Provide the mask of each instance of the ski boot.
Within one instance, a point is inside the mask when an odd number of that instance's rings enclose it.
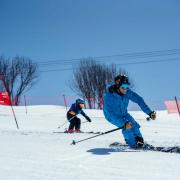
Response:
[[[74,130],[73,129],[69,129],[64,132],[66,133],[74,133]]]
[[[136,141],[136,147],[138,148],[142,148],[144,144],[144,141],[142,137],[138,136],[136,138],[137,143]]]
[[[75,129],[75,130],[76,133],[80,133],[83,132],[79,129]]]

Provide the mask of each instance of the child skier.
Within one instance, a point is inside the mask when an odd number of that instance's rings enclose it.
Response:
[[[83,108],[85,107],[85,101],[81,99],[77,99],[75,103],[73,103],[67,113],[67,118],[70,124],[68,129],[67,132],[70,133],[77,132],[77,133],[81,132],[80,128],[81,124],[81,119],[76,116],[79,114],[80,114],[84,116],[87,120],[89,122],[91,122],[91,119],[86,115],[82,109]],[[75,132],[74,130],[75,127]]]
[[[127,109],[129,101],[130,100],[138,104],[144,113],[145,113],[150,116],[150,118],[154,120],[156,119],[156,115],[155,111],[153,111],[147,106],[142,97],[141,97],[130,89],[129,86],[130,84],[127,76],[123,75],[118,75],[120,76],[115,77],[115,83],[111,86],[108,88],[108,92],[105,94],[104,99],[104,109],[103,109],[105,117],[108,121],[118,127],[122,127],[122,133],[124,137],[125,141],[129,146],[134,148],[143,146],[144,142],[142,135],[140,131],[140,126],[135,120],[128,112]]]

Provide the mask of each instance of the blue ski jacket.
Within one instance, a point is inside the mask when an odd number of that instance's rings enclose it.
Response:
[[[83,108],[81,108],[75,103],[73,103],[67,113],[67,118],[69,121],[74,117],[79,114],[83,115],[84,117],[88,117],[87,116],[82,109]]]
[[[110,122],[118,127],[123,127],[124,125],[130,118],[131,117],[127,110],[128,105],[129,101],[130,100],[138,104],[144,113],[149,114],[151,111],[151,109],[147,106],[142,97],[141,97],[136,93],[129,89],[128,89],[127,93],[123,95],[119,95],[118,93],[114,92],[107,92],[104,97],[104,106],[103,111],[106,119]]]

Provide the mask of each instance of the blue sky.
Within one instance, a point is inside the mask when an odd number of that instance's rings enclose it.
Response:
[[[150,52],[176,49],[180,49],[180,13],[179,9],[180,5],[180,1],[176,0],[153,0],[149,1],[145,0],[71,0],[31,0],[27,1],[21,0],[0,0],[0,54],[10,58],[16,55],[29,57],[38,63],[48,61],[58,60],[59,62],[71,59],[121,54],[142,52]],[[129,59],[125,57],[120,57],[104,58],[104,63],[112,63],[117,64],[133,62],[156,60],[169,60],[165,62],[147,63],[122,66],[134,80],[135,90],[148,102],[157,104],[166,99],[173,99],[175,95],[180,98],[179,70],[180,64],[180,53],[175,55],[165,55],[160,57],[133,59]],[[29,91],[26,95],[39,96],[66,94],[70,96],[74,94],[67,85],[68,81],[72,78],[72,70],[67,71],[57,71],[41,73],[39,81],[34,88]],[[51,66],[44,68],[40,70],[66,69],[67,68],[72,69],[72,65],[65,66],[62,62],[62,65]],[[170,61],[176,57],[177,61]]]

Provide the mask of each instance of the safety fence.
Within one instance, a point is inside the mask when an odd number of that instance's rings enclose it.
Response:
[[[90,109],[103,109],[103,98],[87,98],[75,96],[71,96],[63,94],[62,95],[50,96],[33,96],[25,95],[21,97],[20,101],[20,105],[26,105],[24,106],[33,105],[57,105],[64,106],[67,108],[69,108],[73,102],[74,103],[76,100],[76,99],[80,98],[85,100],[85,108]],[[151,108],[151,109],[158,110],[163,110],[167,109],[168,113],[179,113],[180,115],[180,100],[179,100],[175,97],[174,99],[163,101],[155,101],[157,100],[150,101],[146,101],[147,103]],[[5,105],[9,105],[8,96],[7,98],[7,93],[1,93],[0,96],[0,104]],[[139,110],[139,107],[135,104],[130,102],[129,106],[129,110]]]
[[[76,99],[80,98],[85,100],[85,107],[88,109],[102,109],[103,107],[103,98],[86,98],[75,96],[71,96],[63,94],[59,94],[61,95],[53,96],[26,96],[21,97],[21,104],[19,105],[57,105],[64,106],[67,108],[71,106],[71,104],[75,102],[76,100]],[[164,101],[154,100],[146,100],[146,103],[154,110],[165,110],[167,107]],[[128,109],[131,110],[140,110],[139,106],[137,104],[130,102],[129,105]]]
[[[180,116],[180,100],[177,99],[175,95],[175,99],[173,100],[171,100],[165,101],[166,108],[169,114],[170,113],[179,113]]]
[[[58,105],[65,106],[66,108],[70,107],[72,103],[75,103],[76,99],[80,98],[84,100],[85,102],[85,108],[90,109],[102,109],[103,107],[103,98],[90,98],[74,96],[69,96],[62,94],[64,95],[54,96],[26,96],[21,97],[21,101],[20,105],[43,105],[41,104],[47,105],[51,104],[52,105]]]

